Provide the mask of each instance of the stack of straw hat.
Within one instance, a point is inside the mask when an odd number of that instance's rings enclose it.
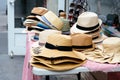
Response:
[[[102,21],[99,19],[97,14],[93,12],[85,12],[81,13],[78,17],[77,22],[71,27],[70,32],[71,34],[78,33],[84,34],[88,34],[92,35],[93,41],[95,43],[97,43],[103,41],[103,38],[100,33],[101,31],[101,29]]]
[[[63,23],[56,14],[49,10],[43,7],[34,7],[32,10],[30,15],[26,17],[26,19],[23,24],[24,24],[25,27],[26,25],[27,30],[32,31],[30,30],[38,31],[39,32],[44,30],[47,29],[61,30],[63,25]]]
[[[72,39],[70,35],[56,34],[51,34],[53,35],[49,35],[46,43],[44,47],[40,48],[37,48],[37,51],[36,48],[32,48],[31,51],[31,56],[32,54],[31,62],[30,60],[31,65],[36,67],[45,69],[49,70],[60,71],[64,71],[73,69],[82,65],[86,62],[86,59],[85,55],[84,55],[80,53],[75,52],[77,51],[73,51],[72,46]]]

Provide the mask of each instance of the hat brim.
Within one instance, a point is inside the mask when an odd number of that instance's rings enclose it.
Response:
[[[31,49],[31,54],[34,56],[39,56],[49,58],[54,57],[52,58],[65,57],[74,58],[84,60],[87,58],[81,53],[79,54],[72,51],[61,51],[54,49],[48,49],[43,46],[41,49],[41,52],[39,54],[35,54],[33,53],[33,49]],[[78,57],[78,55],[79,55],[79,56]]]
[[[80,61],[80,63],[74,63],[70,62],[72,63],[68,62],[64,62],[59,64],[50,64],[39,62],[37,62],[33,61],[35,62],[30,62],[31,65],[35,67],[49,70],[58,71],[64,71],[73,69],[82,65],[87,61]],[[67,67],[66,68],[66,66],[67,66]]]
[[[99,27],[98,27],[95,29],[87,31],[79,29],[76,27],[77,23],[77,22],[70,28],[70,32],[71,34],[78,33],[87,33],[95,30],[99,28],[100,28],[100,27],[102,24],[102,20],[100,19],[98,19],[99,23]]]
[[[95,50],[95,44],[92,44],[92,47],[87,49],[75,49],[74,47],[74,52],[78,52],[85,51],[91,51]]]
[[[98,38],[94,39],[93,38],[93,43],[98,44],[96,43],[100,43],[107,37],[105,37],[102,35],[101,34]]]

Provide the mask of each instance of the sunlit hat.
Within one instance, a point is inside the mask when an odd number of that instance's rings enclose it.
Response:
[[[49,11],[43,15],[49,22],[50,24],[54,26],[57,30],[61,30],[63,26],[63,22],[62,21],[56,14],[51,11]]]
[[[103,41],[103,37],[101,37],[100,33],[101,29],[101,25],[102,23],[101,19],[99,19],[97,14],[93,12],[82,12],[84,13],[80,14],[78,18],[76,23],[70,28],[70,33],[73,34],[77,33],[88,34],[92,35],[93,41],[95,43],[97,43]]]
[[[96,13],[92,12],[83,12],[83,13],[79,15],[76,23],[72,26],[70,30],[72,35],[72,33],[85,33],[93,31],[97,29],[101,26],[102,22],[98,17],[98,15]]]

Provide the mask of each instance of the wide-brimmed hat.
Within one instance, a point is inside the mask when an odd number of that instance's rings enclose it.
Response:
[[[120,57],[119,59],[120,55],[120,38],[116,37],[109,37],[104,40],[103,41],[100,46],[99,44],[97,49],[96,47],[96,50],[91,52],[84,52],[85,55],[86,53],[87,58],[90,60],[102,63],[120,63]]]
[[[95,46],[92,40],[92,36],[87,34],[83,34],[77,33],[75,34],[73,34],[71,35],[72,39],[72,45],[74,49],[78,51],[82,51],[87,50],[88,51],[89,50],[90,51],[95,49]]]
[[[70,30],[72,35],[72,33],[85,33],[93,31],[97,29],[101,26],[102,23],[101,19],[99,19],[97,14],[93,12],[83,12],[83,13],[79,15],[76,23],[72,26]]]
[[[63,22],[61,20],[56,14],[51,11],[49,11],[43,15],[48,21],[51,25],[53,25],[56,29],[61,30],[63,26]]]
[[[30,62],[31,65],[38,68],[45,69],[53,71],[65,71],[69,70],[82,66],[86,61],[79,60],[79,63],[70,62],[68,61],[69,62],[64,62],[57,64],[47,64],[48,62],[47,63],[40,61],[35,60],[37,59],[32,58]]]
[[[80,57],[81,55],[83,54],[79,54],[80,55],[79,57],[78,54],[77,54],[72,51],[72,39],[70,35],[56,34],[51,34],[53,35],[49,35],[46,42],[45,46],[42,48],[41,49],[41,53],[39,54],[32,54],[35,56],[41,56],[49,58],[53,57],[51,58],[64,57],[69,57],[73,58],[82,59],[83,57],[84,56]]]
[[[81,65],[85,62],[86,58],[84,55],[84,54],[79,53],[78,55],[78,53],[73,51],[72,46],[72,39],[70,35],[56,34],[51,34],[53,35],[49,35],[46,43],[44,47],[41,48],[39,53],[35,54],[33,50],[34,49],[31,49],[31,53],[33,57],[33,59],[36,59],[37,58],[36,62],[32,60],[31,63],[31,65],[41,68],[43,68],[51,70],[55,70],[59,71],[68,70],[72,69]],[[49,62],[45,62],[44,59],[42,58],[47,58],[45,59],[50,60]],[[64,66],[68,66],[69,64],[69,67],[67,68]],[[43,61],[39,61],[42,59]],[[40,58],[39,60],[37,59]],[[42,62],[44,61],[44,63]]]

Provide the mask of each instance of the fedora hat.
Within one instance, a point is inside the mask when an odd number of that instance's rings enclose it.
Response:
[[[97,14],[93,12],[85,12],[81,13],[78,17],[77,21],[71,28],[71,30],[70,28],[71,33],[77,33],[75,32],[80,33],[85,33],[93,31],[97,29],[101,26],[102,22],[101,19],[99,19]]]
[[[79,15],[76,23],[70,28],[70,32],[71,34],[78,33],[83,33],[92,35],[93,41],[95,43],[97,43],[103,41],[104,38],[102,37],[100,33],[101,29],[101,27],[100,27],[102,23],[101,19],[99,19],[97,14],[93,12],[83,12],[83,13]]]
[[[43,15],[52,26],[53,24],[54,28],[56,28],[57,30],[61,30],[63,26],[63,22],[62,21],[56,14],[51,11],[49,11]]]
[[[74,49],[75,50],[79,51],[90,50],[88,51],[93,50],[95,49],[95,48],[94,44],[92,40],[92,36],[87,34],[83,34],[78,33],[74,34],[71,35],[72,39],[72,45]]]
[[[47,69],[50,70],[62,71],[67,70],[73,69],[73,68],[81,66],[84,62],[85,64],[86,59],[85,55],[84,55],[80,53],[79,54],[73,51],[72,48],[72,42],[71,37],[70,35],[56,34],[51,34],[53,35],[49,35],[46,43],[44,47],[42,47],[40,52],[36,54],[34,53],[33,49],[31,49],[31,53],[34,60],[31,61],[31,65],[34,66],[41,68]],[[66,66],[70,66],[68,68],[64,67]],[[48,60],[48,62],[47,62],[44,60]],[[46,59],[43,59],[44,58]]]
[[[102,63],[120,63],[120,57],[119,59],[120,55],[120,38],[116,37],[109,37],[104,40],[103,41],[101,44],[102,45],[99,45],[97,49],[95,51],[89,52],[84,52],[84,53],[87,57],[88,59],[94,61]]]

